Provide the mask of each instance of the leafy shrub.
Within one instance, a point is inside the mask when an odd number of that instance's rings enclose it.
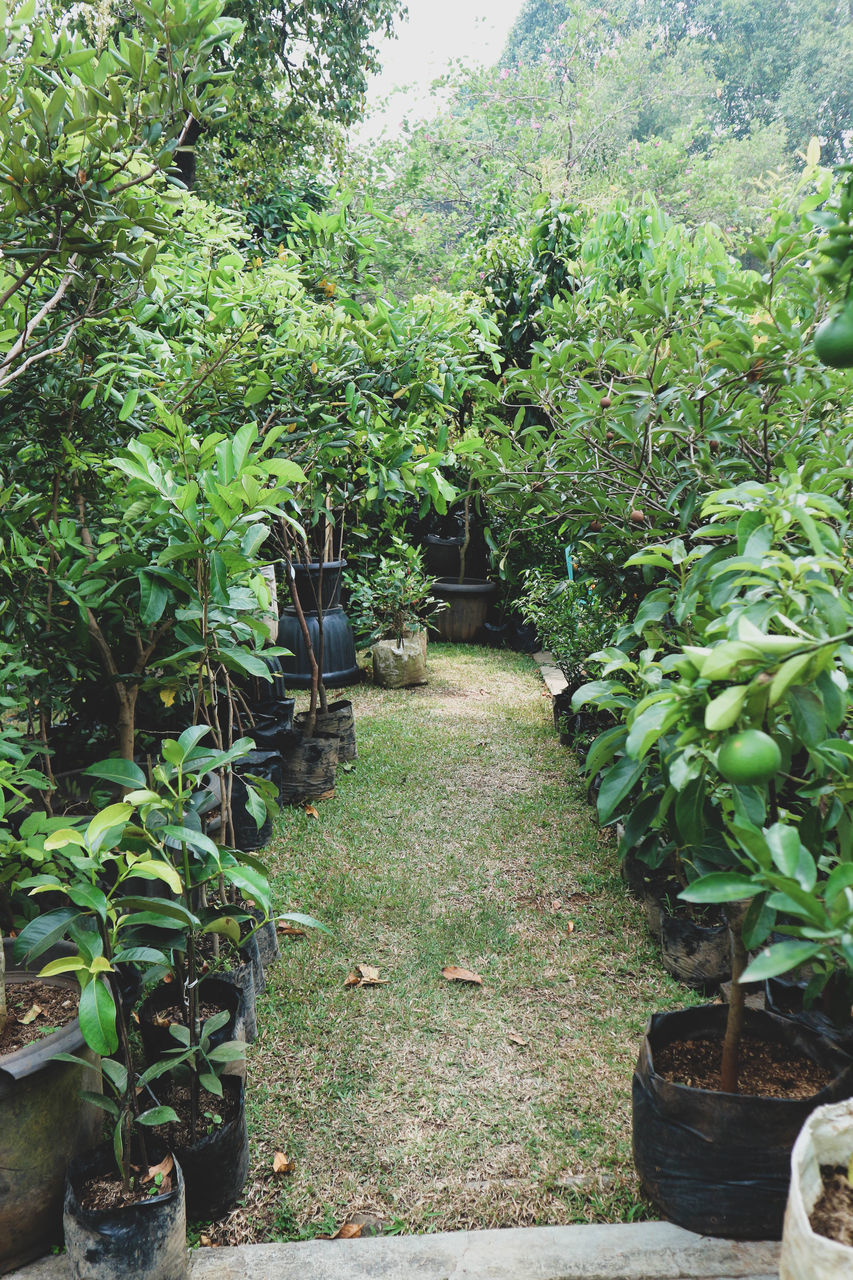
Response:
[[[623,600],[604,597],[597,589],[596,583],[588,581],[573,581],[533,570],[528,574],[526,588],[520,602],[525,619],[534,624],[543,644],[553,655],[569,686],[576,687],[585,677],[589,655],[609,644],[617,627],[623,622]]]

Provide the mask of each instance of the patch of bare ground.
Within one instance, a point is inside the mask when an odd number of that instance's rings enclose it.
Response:
[[[645,1215],[630,1157],[630,1078],[643,1027],[651,1011],[685,1003],[685,992],[664,975],[647,939],[640,911],[621,888],[612,839],[597,830],[573,757],[555,740],[549,704],[531,660],[512,654],[430,645],[430,684],[414,691],[380,691],[365,685],[353,690],[360,758],[315,819],[298,810],[286,811],[268,851],[277,908],[309,912],[333,931],[289,940],[259,1008],[260,1037],[249,1056],[252,1174],[243,1206],[205,1232],[219,1243],[324,1236],[359,1212],[410,1232],[586,1221],[623,1221]],[[384,986],[346,989],[343,979],[359,963],[378,967]],[[440,972],[453,964],[480,974],[483,986],[448,981]],[[273,1173],[277,1150],[294,1161],[291,1174]]]

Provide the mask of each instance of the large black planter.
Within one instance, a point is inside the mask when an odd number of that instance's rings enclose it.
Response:
[[[340,688],[357,683],[361,677],[356,658],[355,644],[352,629],[342,607],[337,605],[323,612],[323,634],[324,646],[322,672],[323,682],[327,688]],[[288,684],[297,689],[309,689],[312,679],[310,662],[301,627],[295,610],[288,606],[280,617],[277,641],[279,645],[289,650],[292,655],[282,659],[286,671]],[[319,648],[319,626],[317,613],[305,611],[305,617],[315,657]]]
[[[633,1076],[633,1156],[644,1192],[667,1219],[695,1233],[739,1239],[780,1239],[788,1190],[791,1150],[803,1122],[815,1107],[849,1096],[853,1087],[853,1060],[827,1040],[761,1010],[745,1010],[745,1034],[795,1048],[833,1073],[831,1084],[810,1097],[799,1100],[723,1093],[672,1083],[655,1073],[654,1054],[668,1044],[698,1039],[722,1040],[727,1014],[726,1006],[707,1005],[651,1017]]]
[[[100,1091],[99,1058],[85,1044],[76,1018],[65,1026],[19,1050],[0,1057],[0,1274],[14,1269],[49,1251],[62,1237],[62,1210],[67,1160],[93,1146],[101,1137],[103,1114],[100,1109],[80,1098],[80,1089]],[[20,982],[31,980],[41,966],[71,951],[62,945],[49,949],[29,972],[13,963],[11,940],[3,942],[7,965],[6,980],[9,992]],[[92,1065],[90,1072],[72,1064],[51,1060],[58,1051],[86,1058]],[[58,976],[46,981],[76,997],[80,994],[76,979]]]
[[[88,1210],[80,1204],[81,1189],[87,1177],[106,1173],[116,1166],[111,1142],[71,1162],[68,1169],[64,1210],[64,1228],[68,1275],[73,1280],[180,1280],[187,1276],[186,1217],[184,1182],[179,1163],[175,1162],[172,1175],[174,1182],[169,1192],[152,1196],[135,1204],[108,1210]],[[149,1138],[149,1158],[162,1160],[163,1148]]]
[[[480,639],[489,604],[497,589],[496,584],[482,579],[465,578],[461,583],[447,578],[440,578],[433,585],[431,592],[434,597],[445,602],[445,608],[437,611],[433,617],[432,625],[442,639],[454,643],[472,643]]]

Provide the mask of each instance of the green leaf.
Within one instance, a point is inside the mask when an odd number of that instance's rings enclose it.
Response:
[[[154,626],[162,617],[169,599],[169,594],[163,582],[149,572],[143,569],[138,573],[138,578],[140,593],[140,616],[142,623],[146,626]]]
[[[124,422],[132,413],[136,405],[139,395],[139,389],[134,387],[127,392],[118,415],[119,421]]]
[[[791,686],[797,683],[798,678],[810,664],[814,655],[810,653],[796,655],[784,662],[774,676],[771,683],[768,702],[772,706],[776,705]]]
[[[202,932],[224,936],[228,938],[237,945],[239,945],[240,939],[240,927],[238,921],[232,917],[224,916],[213,920],[205,926]]]
[[[605,773],[599,793],[597,803],[599,820],[604,824],[610,821],[617,813],[619,807],[645,772],[645,763],[625,756],[614,765]]]
[[[118,1049],[118,1037],[116,1029],[116,1009],[110,989],[102,980],[92,980],[82,989],[79,1007],[79,1019],[81,1031],[86,1042],[95,1052],[102,1056],[112,1055]]]
[[[97,762],[87,767],[82,771],[85,776],[97,778],[126,787],[145,788],[147,780],[145,774],[134,762],[119,758],[114,758]]]
[[[177,1114],[172,1107],[162,1105],[158,1105],[147,1110],[139,1115],[137,1119],[138,1123],[147,1126],[157,1126],[169,1123],[177,1123],[179,1118]]]
[[[133,812],[133,807],[125,802],[119,802],[108,806],[96,814],[86,827],[86,842],[91,847],[97,847],[102,839],[111,831],[116,828],[123,828]]]
[[[787,973],[812,959],[821,952],[820,946],[812,942],[801,940],[790,940],[766,948],[748,965],[741,978],[741,982],[762,981],[768,978]]]
[[[680,898],[688,902],[700,904],[726,903],[755,897],[763,891],[763,887],[748,877],[734,872],[713,872],[694,881],[679,894]]]
[[[705,728],[711,731],[720,731],[731,727],[741,713],[748,690],[748,686],[744,685],[730,686],[708,704],[705,711]]]

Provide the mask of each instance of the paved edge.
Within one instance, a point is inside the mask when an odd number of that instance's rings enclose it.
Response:
[[[697,1236],[667,1222],[522,1228],[409,1236],[240,1246],[199,1249],[192,1254],[191,1280],[376,1280],[775,1280],[778,1274],[779,1244],[768,1242],[740,1242]],[[12,1274],[20,1280],[68,1280],[70,1274],[65,1257],[46,1258]]]
[[[557,665],[553,656],[549,651],[541,650],[531,655],[538,667],[542,678],[551,696],[555,697],[564,691],[568,686],[565,678]]]

